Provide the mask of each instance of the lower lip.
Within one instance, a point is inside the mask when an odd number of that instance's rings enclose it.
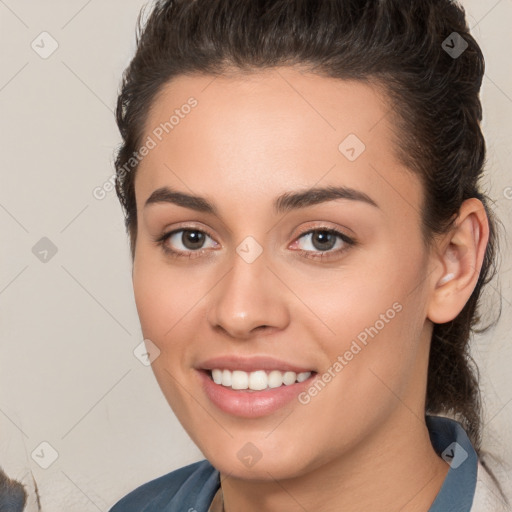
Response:
[[[313,373],[309,378],[302,382],[289,385],[283,385],[277,388],[273,388],[261,391],[243,390],[235,390],[215,383],[210,377],[209,372],[200,370],[198,372],[202,382],[203,388],[210,401],[220,409],[225,412],[232,415],[247,418],[255,418],[268,415],[278,410],[294,400],[302,392],[309,386],[316,373]]]

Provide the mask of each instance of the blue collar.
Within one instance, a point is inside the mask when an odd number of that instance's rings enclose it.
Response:
[[[207,512],[214,496],[220,486],[220,474],[206,459],[174,471],[141,486],[126,496],[113,507],[109,512]],[[470,512],[475,494],[478,464],[477,455],[468,437],[460,424],[452,419],[434,416],[426,416],[426,423],[434,450],[451,465],[439,492],[428,512]]]
[[[437,454],[451,465],[440,490],[428,512],[470,512],[474,497],[476,487],[478,463],[478,457],[465,431],[457,421],[447,418],[436,416],[426,416],[426,423],[433,447]],[[200,470],[181,488],[172,501],[182,503],[193,503],[196,512],[207,511],[215,493],[220,485],[220,476],[218,471],[211,466],[209,462],[205,460]],[[168,508],[164,510],[188,510],[181,508]]]
[[[466,433],[460,424],[452,419],[435,416],[426,416],[426,422],[432,444],[436,452],[446,461],[450,464],[450,468],[446,476],[442,486],[435,500],[428,512],[470,512],[472,505],[476,487],[478,464],[478,457]]]

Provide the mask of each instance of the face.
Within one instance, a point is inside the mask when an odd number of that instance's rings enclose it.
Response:
[[[395,157],[397,141],[384,97],[371,85],[320,77],[287,67],[241,77],[182,76],[170,82],[156,99],[147,118],[143,140],[150,149],[139,165],[135,182],[138,222],[133,271],[134,292],[143,334],[160,353],[151,365],[166,399],[191,438],[219,471],[243,478],[285,478],[303,474],[361,448],[415,410],[422,418],[430,326],[426,319],[429,258],[421,236],[420,207],[423,193],[418,179]]]

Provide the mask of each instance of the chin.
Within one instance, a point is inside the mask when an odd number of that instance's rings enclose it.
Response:
[[[265,460],[262,458],[251,466],[243,464],[236,458],[226,459],[225,457],[208,459],[213,466],[223,474],[233,478],[244,480],[256,480],[263,481],[284,480],[298,477],[308,472],[302,465],[298,466],[300,457],[298,453],[293,461],[279,460]]]
[[[236,478],[244,480],[256,480],[269,481],[277,479],[288,479],[300,476],[307,473],[315,465],[307,457],[301,443],[285,436],[276,437],[273,443],[260,434],[252,436],[246,434],[237,439],[230,439],[223,442],[214,443],[211,438],[200,446],[202,452],[212,465],[223,474],[227,475],[231,478]],[[288,438],[288,443],[284,440]]]

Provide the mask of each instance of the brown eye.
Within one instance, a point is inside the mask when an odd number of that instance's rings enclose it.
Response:
[[[356,246],[356,241],[339,231],[329,228],[320,227],[316,229],[311,229],[301,234],[293,243],[291,247],[301,255],[307,258],[325,260],[329,258],[335,258],[340,256],[353,246]]]
[[[182,233],[180,241],[187,249],[195,250],[200,249],[205,239],[205,234],[197,230],[182,230]]]
[[[209,247],[204,245],[209,240],[211,240],[209,248],[218,246],[217,244],[208,234],[201,230],[193,228],[183,228],[165,234],[158,239],[157,243],[162,246],[165,252],[169,253],[175,256],[194,257],[194,253],[199,253],[204,249]]]
[[[349,244],[353,243],[351,239],[344,234],[332,229],[315,229],[302,234],[297,240],[304,239],[306,240],[305,248],[303,245],[302,249],[308,251],[331,251],[336,245],[338,242],[338,248],[342,248]]]
[[[328,250],[332,249],[335,245],[337,236],[333,233],[328,231],[317,231],[312,234],[311,241],[313,246],[319,251]]]

